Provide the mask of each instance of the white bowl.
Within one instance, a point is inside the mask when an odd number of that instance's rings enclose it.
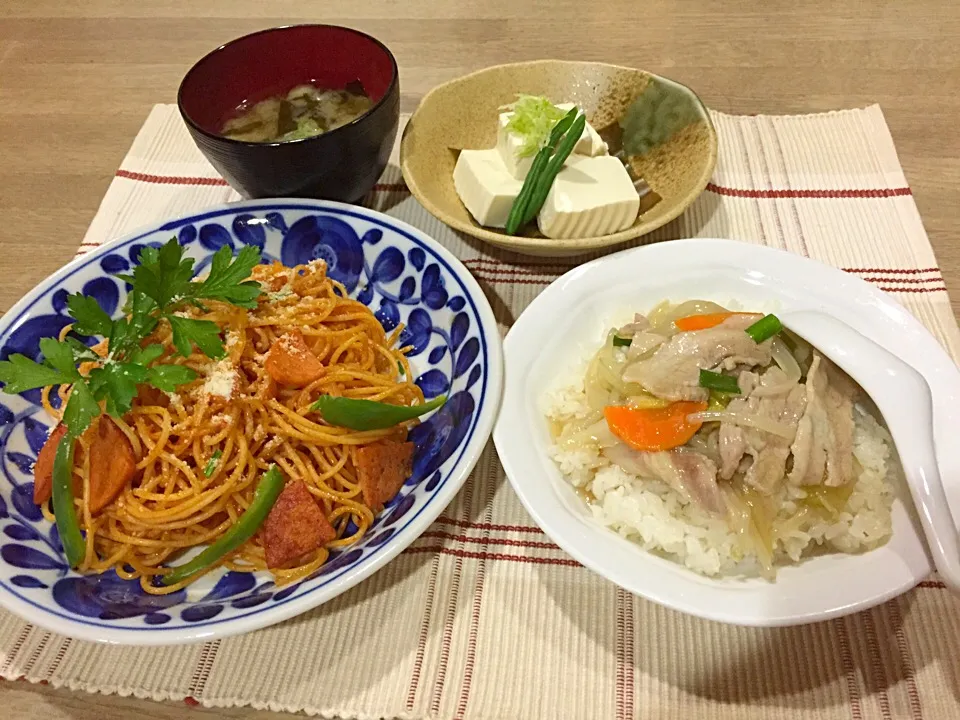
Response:
[[[893,508],[893,534],[887,545],[860,555],[826,554],[780,569],[775,583],[757,579],[715,579],[698,575],[676,563],[647,552],[595,521],[548,455],[550,436],[542,412],[542,396],[572,365],[596,350],[603,339],[612,317],[622,317],[625,311],[648,310],[660,301],[700,298],[762,311],[817,310],[835,316],[904,360],[923,375],[933,391],[937,459],[951,507],[960,509],[960,448],[952,434],[960,422],[960,373],[945,351],[915,318],[885,294],[853,276],[811,260],[769,248],[722,240],[686,240],[643,247],[598,259],[566,273],[536,298],[516,322],[505,341],[506,377],[504,399],[493,437],[503,466],[522,503],[548,536],[579,562],[627,590],[674,609],[705,618],[742,625],[773,626],[819,621],[868,608],[908,590],[931,573],[931,563],[906,490],[899,493]]]

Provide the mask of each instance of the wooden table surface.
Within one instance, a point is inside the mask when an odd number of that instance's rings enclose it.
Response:
[[[498,63],[551,57],[605,61],[648,69],[693,86],[709,106],[730,113],[801,113],[881,104],[956,309],[960,309],[960,199],[960,19],[955,0],[914,0],[902,2],[646,0],[550,0],[192,0],[82,0],[1,0],[0,27],[0,311],[5,311],[31,287],[71,259],[134,135],[155,102],[173,102],[181,76],[198,57],[226,40],[261,28],[300,22],[329,22],[349,25],[378,36],[394,51],[400,66],[403,110],[409,113],[430,87],[471,70]],[[2,714],[22,720],[110,720],[141,715],[157,718],[277,718],[278,714],[248,710],[211,710],[126,698],[81,694],[23,683],[0,683]]]

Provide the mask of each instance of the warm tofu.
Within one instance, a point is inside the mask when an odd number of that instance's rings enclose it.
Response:
[[[631,226],[637,217],[639,209],[639,196],[626,169],[616,157],[608,156],[590,157],[571,155],[557,177],[538,216],[538,227],[545,236],[552,238],[578,238],[604,235],[617,232]]]
[[[365,504],[375,512],[379,511],[385,502],[394,497],[411,474],[414,444],[410,442],[382,441],[359,448],[355,452],[354,463]]]
[[[453,175],[456,191],[469,212],[480,225],[491,227],[505,227],[511,207],[522,187],[522,181],[516,179],[506,169],[496,148],[486,150],[461,150]]]
[[[280,494],[263,524],[262,537],[267,565],[271,569],[289,566],[336,538],[336,532],[328,520],[322,508],[301,479],[287,485]]]
[[[512,111],[499,114],[497,149],[508,172],[515,178],[523,180],[528,172],[533,160],[533,156],[521,157],[517,155],[523,143],[521,138],[507,129],[507,125],[513,115]],[[579,141],[573,150],[574,154],[586,156],[598,156],[607,154],[608,147],[593,127],[587,123]],[[573,103],[563,103],[556,105],[560,110],[568,111],[574,107]]]

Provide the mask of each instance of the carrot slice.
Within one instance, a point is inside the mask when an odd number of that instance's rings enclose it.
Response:
[[[293,387],[302,387],[307,385],[321,377],[325,371],[323,364],[313,353],[307,345],[303,335],[298,329],[287,333],[271,346],[264,364],[266,371],[275,381],[281,385]]]
[[[731,317],[745,315],[756,315],[756,313],[723,312],[719,313],[711,313],[687,316],[674,321],[674,325],[681,331],[691,331],[707,329],[714,327],[720,324]]]
[[[61,423],[54,428],[38,455],[34,468],[34,483],[33,500],[35,504],[42,505],[50,499],[52,492],[52,474],[55,455],[57,446],[67,431],[67,426]]]
[[[690,414],[705,411],[707,402],[695,402],[683,401],[673,403],[665,408],[636,409],[626,406],[609,406],[605,408],[604,414],[611,432],[631,447],[643,451],[664,451],[680,446],[689,441],[702,425],[702,422],[691,422],[687,419]]]
[[[94,514],[98,512],[115,499],[133,478],[136,472],[136,456],[128,438],[109,417],[101,417],[95,428],[89,430],[93,435],[89,446],[90,460],[90,495],[89,502],[90,512]]]

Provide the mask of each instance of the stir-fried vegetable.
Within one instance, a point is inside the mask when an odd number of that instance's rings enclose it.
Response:
[[[83,560],[85,553],[85,543],[74,505],[73,484],[73,461],[76,436],[68,429],[67,433],[62,437],[56,450],[53,468],[52,485],[53,508],[56,519],[57,528],[67,560],[71,567],[78,567]]]
[[[773,337],[782,331],[783,327],[779,319],[774,314],[768,314],[747,328],[745,332],[759,344]]]
[[[729,394],[741,394],[737,378],[708,370],[701,369],[699,373],[699,385],[704,388]]]
[[[320,412],[324,420],[332,425],[363,431],[389,428],[418,417],[426,413],[439,408],[446,402],[446,396],[439,396],[420,405],[410,406],[395,405],[367,400],[328,396],[320,396],[310,408]]]
[[[285,484],[284,475],[275,465],[271,465],[258,484],[251,502],[247,509],[227,531],[191,560],[174,568],[171,572],[161,576],[161,581],[165,586],[174,585],[214,566],[227,555],[234,551],[255,534],[267,518]]]
[[[673,449],[687,443],[702,426],[702,422],[688,419],[690,415],[704,411],[708,404],[704,402],[676,402],[662,408],[636,409],[625,406],[609,406],[605,408],[604,415],[611,431],[625,443],[635,449],[643,451],[660,451]]]
[[[718,312],[716,313],[697,314],[679,318],[674,321],[674,324],[678,330],[686,332],[713,328],[722,323],[729,318],[741,315],[757,315],[754,313]]]

